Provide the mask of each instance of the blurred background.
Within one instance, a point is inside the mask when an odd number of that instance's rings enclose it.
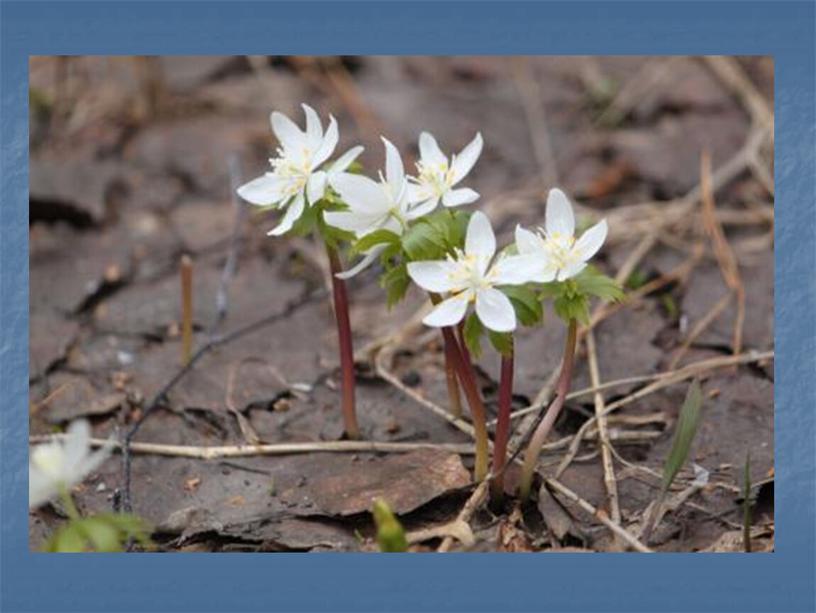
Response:
[[[178,364],[178,257],[186,252],[195,258],[196,329],[201,343],[216,317],[224,263],[235,253],[237,260],[225,326],[232,328],[280,309],[306,289],[326,283],[323,253],[308,239],[269,240],[264,234],[276,220],[241,211],[231,196],[236,186],[265,172],[276,145],[267,117],[276,109],[302,125],[301,101],[338,118],[341,152],[360,142],[367,148],[361,159],[369,175],[384,167],[381,134],[396,143],[412,173],[420,130],[433,132],[445,152],[457,152],[481,130],[485,150],[466,183],[482,195],[475,205],[489,214],[502,242],[510,241],[515,224],[541,225],[547,190],[558,185],[576,201],[581,224],[606,216],[611,232],[597,264],[635,291],[651,283],[657,287],[597,327],[598,360],[605,381],[658,372],[704,359],[773,349],[773,60],[767,57],[32,57],[30,61],[30,378],[33,433],[49,432],[76,417],[91,416],[99,436],[132,419]],[[300,308],[280,324],[201,365],[197,379],[175,391],[167,404],[174,410],[143,430],[144,439],[187,444],[244,440],[227,409],[237,408],[261,440],[316,440],[339,435],[339,411],[329,410],[335,392],[307,400],[280,396],[281,381],[322,381],[336,364],[331,314],[324,300]],[[767,479],[773,468],[773,361],[767,359],[708,380],[705,390],[715,407],[702,430],[697,460],[710,468],[728,464],[732,483],[750,446],[754,480]],[[366,436],[379,440],[435,439],[464,442],[393,388],[362,385],[361,420]],[[351,283],[356,346],[365,347],[400,327],[425,300],[416,292],[389,314],[373,268]],[[542,330],[520,333],[516,385],[518,407],[535,399],[558,360],[562,333],[551,317]],[[444,403],[444,377],[435,338],[425,333],[395,355],[394,369],[403,384]],[[604,498],[599,462],[567,470],[562,479],[597,504]],[[183,483],[201,465],[139,457],[134,482],[156,470],[174,470],[167,483]],[[162,492],[142,491],[143,510],[157,523],[185,502],[170,488]],[[681,385],[628,407],[633,414],[675,413],[685,391]],[[670,439],[665,435],[644,447],[623,451],[625,457],[658,467]],[[573,404],[558,425],[561,434],[573,433],[594,409],[590,396]],[[480,362],[483,391],[492,403],[498,363],[487,354]],[[666,547],[686,550],[704,546],[714,538],[704,529]],[[622,505],[638,510],[649,498],[634,485],[622,488]],[[106,508],[112,482],[89,494],[82,504]],[[236,375],[233,364],[261,355],[277,370],[246,368]],[[711,191],[700,182],[703,152],[711,157]],[[706,221],[700,199],[710,192],[716,212]],[[574,388],[590,383],[581,357]],[[647,422],[636,427],[661,433],[668,422]],[[635,389],[625,385],[610,392],[607,402]],[[112,462],[107,481],[118,479]],[[286,410],[273,408],[284,397]]]

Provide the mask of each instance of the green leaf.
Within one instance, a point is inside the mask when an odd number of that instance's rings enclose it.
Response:
[[[381,244],[396,245],[400,245],[400,237],[393,232],[385,229],[380,229],[366,235],[354,242],[352,249],[357,254],[365,253],[374,247]]]
[[[510,299],[517,317],[523,326],[533,326],[541,322],[543,318],[543,307],[535,291],[527,286],[504,286],[499,289]]]
[[[485,330],[481,322],[475,313],[470,313],[466,319],[463,329],[463,335],[466,347],[473,357],[478,358],[482,353],[481,340],[482,336]]]
[[[372,512],[377,530],[376,539],[381,552],[405,552],[408,548],[408,544],[404,529],[394,514],[385,500],[381,498],[377,498],[374,502]]]
[[[583,324],[588,324],[590,320],[589,311],[589,301],[586,295],[564,292],[554,300],[553,306],[556,314],[567,323],[573,319]]]
[[[44,551],[55,553],[76,553],[88,551],[88,545],[85,537],[81,529],[76,522],[70,522],[59,528],[47,541],[44,547]]]
[[[575,283],[577,290],[585,295],[594,296],[605,301],[621,301],[624,297],[624,292],[618,283],[613,279],[605,275],[592,266],[587,266],[582,272],[572,279]]]
[[[386,292],[387,303],[389,309],[402,300],[410,284],[410,278],[407,271],[407,266],[403,263],[389,269],[381,276],[380,283]]]
[[[504,356],[510,356],[513,352],[513,338],[512,333],[501,333],[490,330],[488,330],[488,337],[495,350]]]
[[[147,522],[135,515],[108,513],[103,513],[85,518],[70,521],[56,531],[45,545],[45,550],[52,552],[81,552],[85,551],[106,552],[115,552],[122,551],[128,541],[132,539],[136,540],[146,547],[151,545],[149,536],[152,530]]]
[[[408,229],[402,237],[402,243],[403,249],[410,261],[416,261],[444,259],[446,252],[446,242],[445,235],[442,230],[424,220],[420,220]]]
[[[666,459],[663,474],[663,490],[667,491],[689,455],[691,445],[700,423],[702,402],[702,391],[698,381],[694,380],[690,386],[680,412],[671,449]]]

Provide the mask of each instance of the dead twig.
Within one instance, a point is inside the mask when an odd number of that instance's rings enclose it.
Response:
[[[604,524],[611,532],[622,540],[628,545],[637,551],[647,553],[652,553],[653,551],[645,545],[617,522],[613,520],[602,510],[598,509],[554,478],[547,478],[545,481],[546,485],[568,499],[575,503],[583,510],[597,520]]]
[[[610,449],[612,448],[607,428],[607,417],[604,413],[605,405],[603,395],[596,391],[594,395],[594,402],[598,433],[598,438],[601,444],[601,456],[604,473],[604,482],[607,492],[611,519],[618,523],[622,520],[618,499],[618,489],[614,466]],[[600,379],[596,347],[593,333],[590,329],[586,335],[590,380],[593,386],[600,385]],[[615,538],[616,544],[619,539]]]
[[[134,453],[205,460],[267,456],[271,456],[329,452],[338,453],[405,453],[426,449],[440,450],[465,455],[473,455],[473,444],[421,443],[361,441],[322,441],[318,442],[234,445],[224,446],[194,446],[163,444],[144,442],[133,442],[129,444],[130,451]],[[66,435],[61,434],[29,436],[29,444],[40,444],[64,439]],[[124,443],[116,441],[112,442],[105,439],[91,438],[88,443],[93,447],[111,446],[113,449],[124,450]]]
[[[556,160],[546,119],[546,115],[542,102],[543,97],[538,82],[531,75],[528,58],[520,56],[509,59],[511,68],[527,121],[534,154],[538,163],[541,175],[542,190],[559,184]]]
[[[708,151],[704,151],[701,160],[701,173],[702,210],[704,226],[711,242],[713,250],[725,283],[736,296],[737,310],[733,331],[732,348],[735,355],[740,353],[742,349],[742,341],[745,312],[745,291],[737,260],[714,213],[715,209],[714,197],[711,179],[711,159]]]

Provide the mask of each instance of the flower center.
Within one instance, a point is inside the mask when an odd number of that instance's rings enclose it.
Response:
[[[560,232],[545,233],[544,232],[545,248],[552,259],[557,265],[558,268],[564,268],[576,262],[578,259],[577,255],[573,249],[575,242],[575,238]]]
[[[418,182],[435,195],[440,196],[452,187],[453,179],[453,171],[446,160],[437,164],[425,164],[420,161],[416,164],[419,172]]]
[[[277,157],[270,160],[273,170],[274,175],[284,181],[283,193],[286,198],[292,197],[304,189],[312,170],[312,161],[313,153],[310,149],[306,147],[302,149],[299,159],[294,159],[283,150],[279,148]]]
[[[464,286],[464,289],[459,292],[455,292],[455,295],[459,295],[462,291],[473,290],[486,289],[492,286],[493,271],[491,270],[486,276],[482,272],[482,268],[478,258],[474,255],[467,255],[460,249],[456,249],[454,255],[447,255],[448,261],[456,264],[456,267],[448,276],[451,283],[458,286]],[[475,297],[475,292],[471,297],[471,302]]]

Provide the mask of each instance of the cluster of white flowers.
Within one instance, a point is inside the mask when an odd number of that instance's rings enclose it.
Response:
[[[302,131],[284,115],[273,111],[271,118],[272,128],[281,145],[277,158],[270,160],[273,170],[241,187],[237,193],[253,204],[286,209],[283,220],[270,234],[279,235],[289,231],[308,205],[312,206],[324,197],[327,186],[331,186],[347,206],[347,210],[326,212],[323,219],[329,225],[351,233],[357,240],[378,230],[387,230],[401,237],[412,222],[434,211],[438,206],[455,207],[475,202],[480,194],[467,187],[457,187],[475,165],[482,151],[483,141],[480,133],[458,154],[446,156],[431,133],[422,132],[418,142],[420,155],[415,176],[406,175],[399,150],[385,138],[385,173],[380,172],[378,181],[345,171],[364,148],[355,146],[323,170],[324,165],[333,153],[339,139],[337,123],[332,116],[325,134],[319,116],[305,103],[306,129]],[[605,241],[607,230],[606,221],[601,221],[576,240],[573,207],[562,190],[552,189],[548,196],[544,227],[535,232],[517,226],[515,236],[516,255],[496,255],[496,239],[488,218],[478,211],[472,215],[467,230],[464,250],[458,250],[445,260],[408,263],[408,273],[413,281],[425,290],[446,296],[423,321],[426,325],[440,327],[455,325],[463,319],[471,302],[475,303],[475,312],[485,327],[498,332],[510,332],[516,328],[516,316],[510,299],[497,288],[502,286],[565,281],[579,274]],[[369,249],[357,265],[338,276],[344,278],[354,276],[374,261],[386,247],[381,243]]]

